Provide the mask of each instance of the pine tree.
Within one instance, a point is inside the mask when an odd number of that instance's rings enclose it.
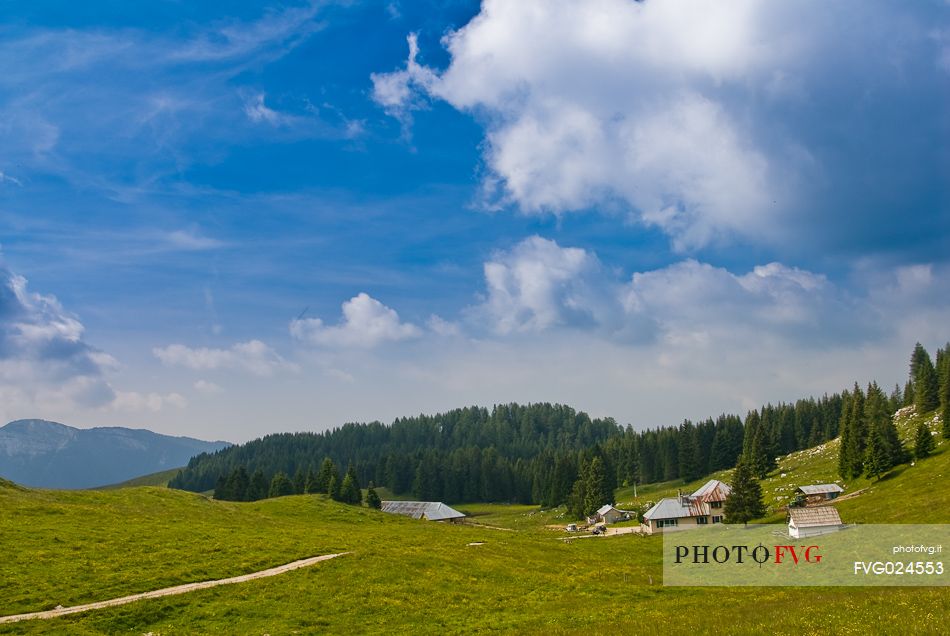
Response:
[[[851,479],[851,467],[853,460],[850,455],[850,451],[853,447],[852,436],[854,435],[850,420],[851,409],[850,400],[850,395],[846,392],[843,400],[839,424],[840,437],[839,450],[838,473],[844,479]]]
[[[314,494],[318,492],[319,487],[318,485],[317,474],[311,466],[308,469],[305,480],[304,492],[307,494]]]
[[[586,483],[584,501],[584,516],[591,515],[604,504],[612,503],[613,497],[607,486],[605,470],[604,464],[600,457],[594,457],[588,467],[585,479]]]
[[[294,494],[294,486],[292,482],[286,474],[282,472],[278,472],[274,476],[271,482],[269,490],[269,497],[280,497]]]
[[[249,494],[249,500],[255,501],[266,498],[269,493],[269,484],[261,469],[257,469],[253,474],[250,481]]]
[[[331,476],[328,484],[327,493],[332,500],[341,501],[341,483],[338,475],[335,471]]]
[[[328,493],[330,480],[333,475],[337,473],[337,470],[332,460],[328,457],[323,460],[317,476],[313,493]]]
[[[243,465],[232,471],[227,482],[227,488],[229,495],[229,499],[233,501],[249,501],[248,492],[250,481],[246,470]]]
[[[942,436],[947,439],[950,439],[950,351],[945,350],[941,367],[944,371],[941,375],[940,394],[942,425]]]
[[[293,480],[294,488],[296,494],[305,494],[306,490],[306,474],[302,467],[298,467]]]
[[[356,473],[354,466],[351,461],[351,463],[349,463],[347,468],[346,475],[351,477],[358,491],[362,489]]]
[[[230,494],[227,488],[227,479],[224,475],[220,475],[217,480],[215,485],[213,497],[218,500],[230,500]]]
[[[765,478],[767,474],[777,466],[775,458],[775,446],[763,419],[762,424],[757,427],[754,434],[750,450],[750,454],[747,458],[747,462],[757,478],[760,479]]]
[[[914,387],[912,381],[908,380],[905,384],[903,394],[903,398],[902,407],[906,407],[911,406],[914,402]]]
[[[937,374],[928,355],[924,351],[924,356],[919,363],[917,373],[914,380],[915,390],[915,400],[916,412],[919,414],[927,413],[938,408],[939,404],[939,390]]]
[[[915,437],[915,444],[914,453],[917,459],[920,460],[928,456],[934,450],[935,444],[928,425],[925,421],[920,421],[917,427]]]
[[[370,508],[377,509],[381,509],[381,502],[380,498],[377,493],[372,482],[370,482],[366,495],[365,499],[366,505]]]
[[[762,517],[766,514],[766,509],[762,499],[762,494],[760,485],[756,479],[752,468],[744,461],[740,461],[735,469],[731,485],[731,492],[726,498],[724,510],[725,519],[729,523],[742,523],[747,524],[750,520]]]
[[[864,466],[867,476],[879,479],[881,475],[887,472],[891,467],[889,450],[880,429],[876,427],[869,434],[868,442],[865,455]]]
[[[846,468],[846,478],[857,478],[864,472],[863,462],[868,432],[865,416],[865,397],[859,386],[855,384],[851,397],[849,419],[849,424],[851,431],[848,441],[848,445],[845,450],[849,464]]]
[[[700,465],[699,453],[699,449],[696,437],[696,429],[691,422],[686,421],[680,426],[679,433],[679,461],[680,475],[685,484],[698,479],[702,474],[702,469]]]
[[[915,382],[921,365],[925,357],[929,362],[930,360],[929,354],[919,341],[917,342],[912,353],[909,368],[909,378],[911,382]]]
[[[348,472],[344,477],[342,483],[340,490],[339,500],[345,503],[352,504],[357,504],[361,503],[362,499],[360,488],[353,475]]]

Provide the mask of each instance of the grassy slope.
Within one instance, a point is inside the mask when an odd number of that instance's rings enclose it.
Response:
[[[123,488],[145,486],[167,486],[169,481],[177,475],[181,468],[174,468],[141,476],[118,483],[95,488],[92,490],[113,490]]]
[[[839,440],[835,439],[817,447],[800,451],[778,458],[778,468],[761,482],[764,498],[771,512],[764,522],[774,523],[785,521],[785,514],[780,508],[787,505],[797,486],[819,483],[838,483],[845,488],[845,494],[865,490],[861,495],[835,503],[846,523],[950,523],[950,490],[939,487],[950,473],[950,442],[935,434],[936,450],[932,456],[914,465],[900,465],[878,481],[863,477],[845,483],[837,473]],[[678,490],[692,492],[712,477],[729,482],[731,470],[718,472],[687,484],[677,481],[646,485],[638,488],[638,497],[633,497],[633,487],[618,489],[616,496],[620,508],[648,504],[664,497],[676,496]],[[912,448],[917,424],[922,420],[926,421],[934,433],[940,431],[941,422],[931,413],[923,416],[903,414],[896,419],[898,431],[908,448]]]
[[[661,539],[630,536],[562,542],[546,525],[565,522],[559,510],[539,512],[535,506],[459,505],[479,523],[510,528],[514,531],[419,522],[325,501],[322,497],[298,496],[252,503],[215,502],[193,494],[157,488],[133,488],[107,492],[65,492],[16,489],[0,484],[0,615],[87,602],[184,582],[234,575],[317,554],[351,550],[351,555],[279,577],[44,622],[32,622],[0,627],[0,633],[118,633],[331,633],[376,631],[467,632],[475,628],[524,632],[558,632],[607,628],[640,633],[704,632],[713,621],[723,621],[742,633],[796,634],[841,633],[876,633],[886,624],[907,633],[941,633],[950,616],[950,591],[946,588],[832,588],[817,590],[789,588],[742,588],[736,589],[662,588]],[[870,486],[872,492],[838,504],[846,521],[950,523],[950,506],[933,503],[934,492],[950,470],[950,443],[943,442],[935,456]],[[830,451],[782,458],[786,478],[766,483],[766,494],[778,504],[787,480],[833,478],[834,462]],[[641,497],[654,498],[677,487],[670,483],[641,489]]]

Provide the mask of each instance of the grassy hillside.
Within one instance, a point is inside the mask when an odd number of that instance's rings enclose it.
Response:
[[[879,480],[861,478],[845,482],[837,472],[839,440],[835,439],[817,447],[800,451],[778,458],[778,468],[761,481],[763,495],[770,512],[763,522],[783,522],[786,514],[780,509],[787,505],[800,485],[822,483],[837,483],[845,489],[844,495],[857,495],[835,502],[846,523],[950,523],[950,491],[941,487],[950,475],[950,442],[938,435],[942,423],[935,413],[919,415],[902,410],[894,420],[907,449],[912,449],[917,424],[923,419],[934,434],[936,449],[933,455],[920,462],[898,466]],[[677,481],[641,486],[634,498],[632,487],[619,489],[616,496],[620,508],[649,504],[663,497],[675,497],[678,490],[691,493],[711,477],[729,482],[732,470],[718,472],[687,484]]]
[[[286,634],[374,632],[461,633],[475,630],[558,633],[597,629],[646,633],[704,631],[711,622],[724,621],[745,633],[818,634],[833,626],[838,633],[874,633],[883,624],[899,625],[910,633],[939,633],[950,617],[947,589],[735,589],[663,588],[660,538],[631,536],[565,542],[545,525],[562,522],[559,510],[541,512],[531,506],[460,505],[479,523],[511,530],[420,522],[328,501],[318,496],[296,496],[251,503],[218,502],[191,493],[148,487],[99,492],[31,491],[0,484],[0,615],[104,599],[174,584],[235,575],[318,554],[352,550],[351,555],[273,578],[47,621],[33,621],[0,627],[0,633],[199,633]],[[821,612],[801,611],[820,602]],[[910,477],[908,471],[894,478],[895,483]]]
[[[167,486],[169,481],[177,475],[181,468],[174,468],[145,475],[114,484],[98,487],[93,490],[111,490],[123,488],[145,486]]]

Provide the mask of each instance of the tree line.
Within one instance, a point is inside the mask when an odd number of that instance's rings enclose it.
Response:
[[[908,462],[914,457],[921,460],[931,453],[935,445],[926,418],[920,417],[914,437],[913,456],[899,437],[892,414],[898,409],[912,406],[916,414],[922,416],[940,410],[942,421],[942,435],[950,440],[950,343],[936,352],[936,365],[924,347],[918,341],[911,355],[908,379],[902,389],[897,385],[889,397],[873,381],[864,392],[857,384],[843,396],[841,417],[841,440],[838,469],[843,479],[852,479],[865,475],[870,478],[878,478],[895,466]]]
[[[283,494],[316,492],[353,499],[353,495],[335,495],[347,479],[354,484],[375,483],[398,495],[444,502],[511,502],[540,504],[545,507],[564,505],[578,518],[588,515],[605,503],[613,503],[613,492],[618,486],[680,479],[687,483],[709,473],[745,464],[753,478],[761,479],[776,466],[776,457],[842,437],[841,475],[850,478],[871,469],[877,475],[910,457],[894,430],[891,415],[898,409],[915,403],[919,412],[943,407],[944,434],[948,434],[947,395],[950,372],[949,347],[938,351],[935,365],[919,344],[912,355],[910,380],[887,395],[876,383],[817,398],[805,398],[792,403],[768,404],[741,416],[725,414],[697,422],[686,420],[678,425],[637,431],[610,418],[594,418],[560,404],[498,405],[491,410],[479,407],[456,409],[445,413],[396,419],[391,425],[350,423],[322,433],[277,434],[193,458],[169,486],[200,492],[213,489],[220,499],[250,500]],[[342,479],[334,467],[348,466]],[[923,453],[925,442],[917,443]]]

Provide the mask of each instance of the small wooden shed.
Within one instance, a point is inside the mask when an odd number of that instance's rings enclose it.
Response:
[[[788,532],[790,537],[797,538],[806,538],[835,532],[845,527],[836,508],[830,506],[811,508],[788,508]]]

